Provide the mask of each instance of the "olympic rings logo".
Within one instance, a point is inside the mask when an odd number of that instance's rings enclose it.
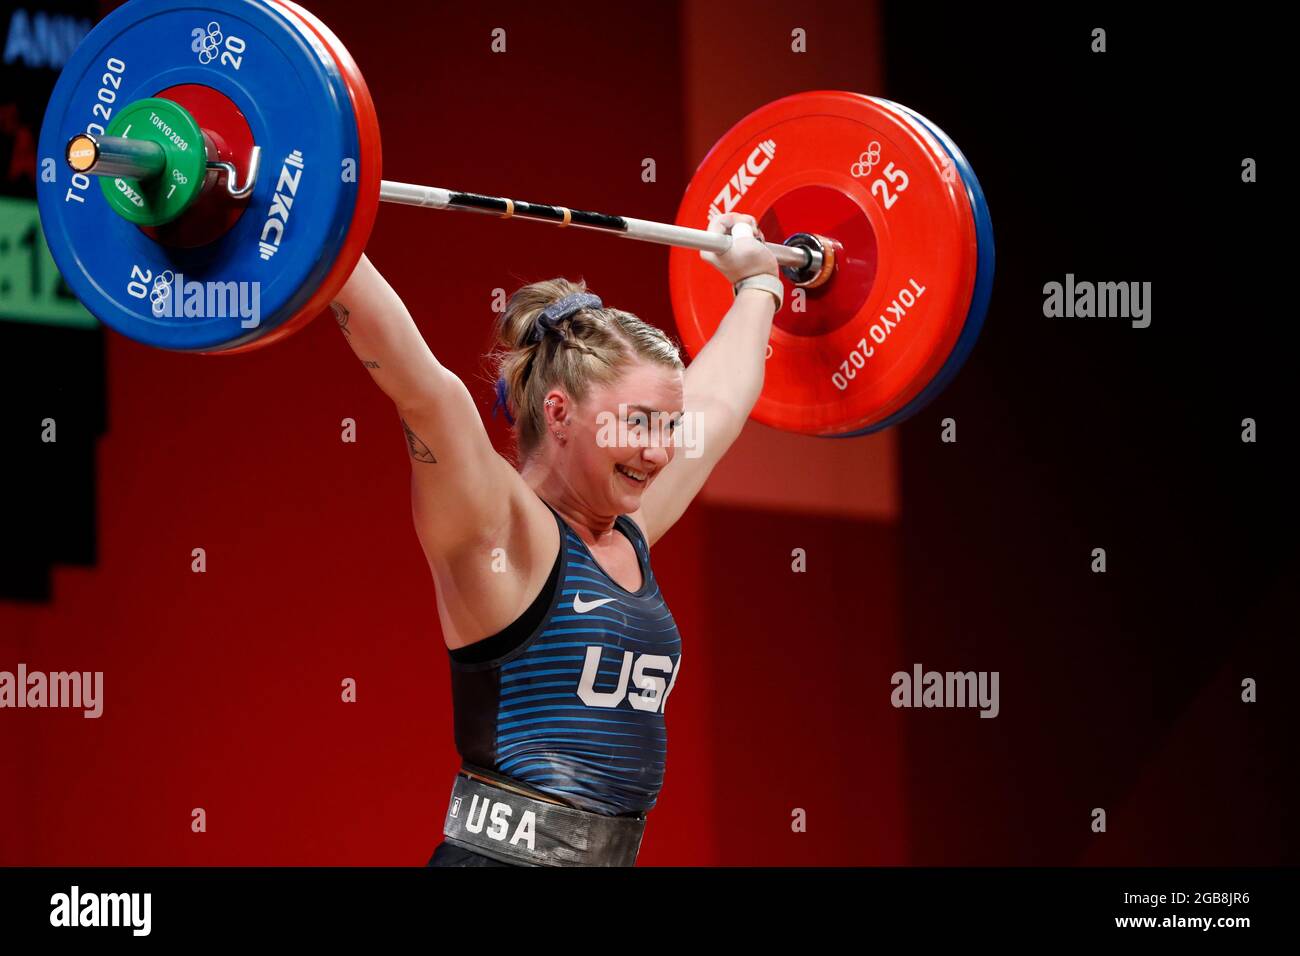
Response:
[[[155,278],[153,287],[149,294],[152,310],[155,315],[160,315],[166,311],[167,303],[172,291],[171,286],[174,279],[173,273],[169,270],[165,270]]]
[[[192,50],[198,54],[200,64],[206,65],[216,59],[220,47],[224,39],[219,22],[213,20],[205,28],[197,28],[192,31],[193,40]]]
[[[855,178],[863,178],[869,175],[874,167],[878,164],[881,158],[881,144],[877,141],[871,141],[865,151],[861,153],[857,161],[850,168],[851,175]]]

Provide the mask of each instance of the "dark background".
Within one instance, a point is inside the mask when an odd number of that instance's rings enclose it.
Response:
[[[799,438],[809,455],[878,457],[894,476],[893,492],[865,488],[877,518],[830,498],[822,508],[741,505],[718,493],[699,501],[655,550],[655,569],[683,633],[685,673],[674,690],[668,780],[643,842],[643,864],[1294,864],[1291,689],[1296,670],[1293,408],[1284,398],[1294,340],[1285,158],[1276,147],[1282,28],[1254,9],[1249,23],[1101,7],[1030,12],[916,4],[744,3],[422,5],[391,17],[350,1],[311,3],[364,69],[386,133],[384,175],[670,221],[696,162],[735,119],[780,94],[827,87],[881,94],[921,111],[957,140],[982,180],[998,239],[998,273],[985,331],[965,369],[934,406],[888,434],[838,444]],[[429,574],[410,526],[406,453],[395,415],[327,321],[263,352],[217,359],[161,353],[114,335],[0,321],[0,530],[0,669],[105,671],[105,717],[62,711],[0,712],[0,864],[423,864],[438,839],[454,766],[447,671]],[[367,252],[402,295],[434,350],[490,406],[483,370],[491,290],[554,275],[584,275],[604,298],[671,328],[664,250],[420,210],[384,208]],[[1093,281],[1152,281],[1153,325],[1044,319],[1042,286],[1069,273]],[[919,662],[929,670],[999,670],[1002,714],[890,708],[890,674]],[[19,102],[33,138],[54,71],[3,64],[3,106]],[[509,54],[488,53],[489,30],[508,30]],[[38,441],[43,417],[60,421],[57,447]],[[343,678],[359,681],[358,704],[338,702]],[[341,418],[358,421],[359,443],[339,442]],[[189,572],[192,548],[208,550],[208,574]],[[1240,182],[1245,156],[1259,160],[1260,183]],[[809,53],[790,53],[792,28],[808,30]],[[938,441],[944,417],[957,419],[958,443]],[[1096,26],[1108,30],[1108,53],[1088,51]],[[1240,702],[1245,677],[1259,681],[1259,703]],[[192,808],[207,810],[208,833],[190,832]],[[6,195],[31,194],[20,173],[5,180]],[[658,182],[640,182],[644,156],[656,157]],[[1095,547],[1107,549],[1107,574],[1089,572]],[[1241,443],[1242,419],[1258,421],[1258,443]],[[794,547],[808,552],[807,573],[790,572]],[[1095,807],[1107,809],[1107,833],[1090,832]],[[793,809],[807,810],[807,833],[790,832]],[[752,424],[749,449],[774,439]],[[488,254],[452,258],[459,244]]]

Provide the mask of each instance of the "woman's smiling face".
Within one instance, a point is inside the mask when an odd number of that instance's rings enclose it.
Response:
[[[565,435],[559,460],[568,484],[593,511],[606,514],[631,514],[641,508],[641,497],[674,456],[674,434],[684,410],[683,372],[679,369],[639,360],[627,365],[620,376],[608,385],[594,387],[583,402],[570,406],[566,423],[551,426]],[[547,397],[563,399],[562,392]]]

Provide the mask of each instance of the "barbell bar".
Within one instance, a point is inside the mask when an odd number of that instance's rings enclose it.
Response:
[[[730,250],[733,240],[730,235],[651,221],[446,189],[439,187],[381,180],[379,201],[426,208],[475,212],[620,234],[631,239],[721,254]],[[74,172],[97,176],[150,180],[162,175],[166,166],[166,150],[156,142],[112,136],[95,137],[83,132],[71,138],[65,151],[68,167]],[[765,242],[781,266],[791,270],[796,286],[817,284],[830,278],[822,275],[826,237],[816,237],[816,244],[794,245]],[[257,159],[250,158],[248,182],[243,187],[229,189],[232,198],[244,198],[255,186]]]

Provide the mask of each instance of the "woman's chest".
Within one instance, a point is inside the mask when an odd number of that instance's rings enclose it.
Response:
[[[596,545],[586,545],[586,550],[593,561],[595,568],[627,592],[638,592],[644,583],[639,557],[631,541],[621,534],[617,534],[617,540],[612,540]]]

